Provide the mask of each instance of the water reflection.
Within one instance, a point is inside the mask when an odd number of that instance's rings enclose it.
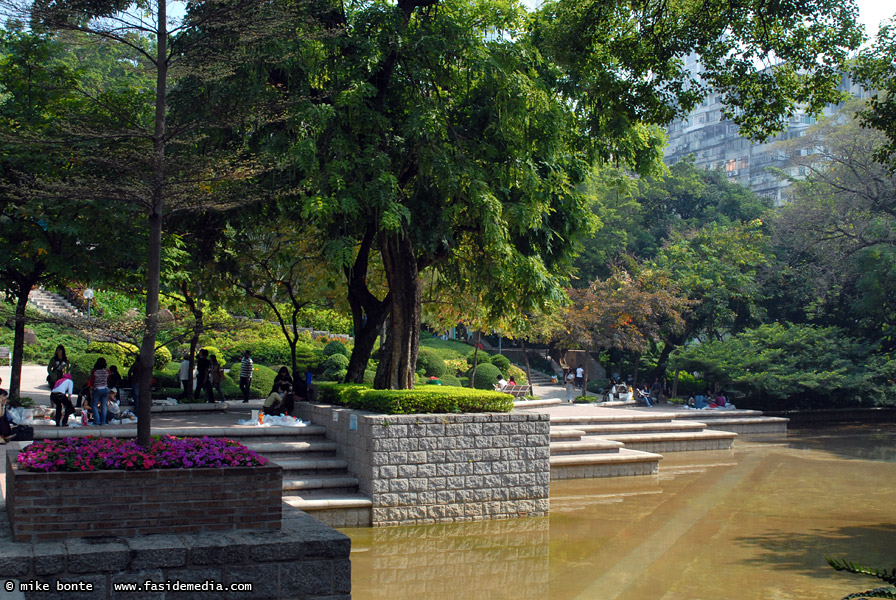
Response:
[[[605,600],[796,599],[841,598],[868,582],[831,570],[823,560],[827,554],[881,567],[896,567],[896,517],[892,509],[896,485],[896,462],[893,458],[896,426],[798,431],[786,438],[758,441],[739,439],[732,451],[666,454],[657,476],[552,482],[550,518],[387,529],[346,529],[353,540],[353,599],[556,599]]]

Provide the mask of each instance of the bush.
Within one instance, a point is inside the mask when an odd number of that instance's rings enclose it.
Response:
[[[333,340],[326,344],[323,351],[324,356],[331,356],[339,354],[349,358],[349,353],[345,345],[341,342],[337,340]]]
[[[511,365],[508,371],[508,375],[513,376],[517,384],[521,385],[525,385],[529,382],[524,371],[515,365]]]
[[[474,390],[448,386],[423,386],[419,389],[409,390],[375,390],[367,386],[346,384],[321,384],[319,399],[323,402],[341,405],[356,409],[388,414],[455,413],[510,412],[513,408],[513,397],[498,392]]]
[[[461,387],[461,382],[459,378],[454,375],[450,374],[445,374],[440,378],[443,385],[448,386],[457,387]]]
[[[422,372],[425,377],[431,377],[433,376],[441,378],[445,374],[447,369],[445,361],[436,353],[431,350],[425,349],[419,351],[417,362],[417,370]]]
[[[209,345],[210,346],[204,346],[199,349],[202,350],[207,350],[209,355],[209,359],[213,354],[218,358],[219,362],[223,362],[225,359],[222,354],[222,353],[217,347]]]
[[[498,354],[491,358],[491,364],[497,367],[506,378],[509,374],[511,364],[509,359],[505,356]]]
[[[96,362],[100,357],[105,358],[108,367],[114,365],[121,367],[118,356],[112,355],[105,355],[90,353],[69,355],[71,368],[71,372],[76,393],[86,384]],[[125,376],[127,369],[125,369],[121,376]]]
[[[125,367],[130,367],[135,361],[139,353],[139,348],[135,345],[124,342],[105,342],[95,341],[88,344],[87,349],[87,353],[114,357],[113,364]],[[169,351],[169,357],[165,364],[171,360]]]
[[[463,376],[470,370],[472,365],[463,358],[457,358],[453,359],[449,359],[445,360],[446,366],[446,373],[456,376]]]
[[[474,353],[476,356],[477,365],[486,364],[491,364],[491,356],[487,352],[479,350],[478,354],[475,350],[468,353],[466,357],[466,361],[470,364],[471,368],[474,363]]]
[[[156,348],[154,356],[154,369],[163,369],[172,362],[172,355],[169,349],[164,346]]]
[[[349,359],[347,356],[340,354],[335,354],[328,357],[321,365],[325,370],[334,369],[346,369],[349,363]]]
[[[263,365],[255,364],[253,368],[253,375],[250,386],[250,395],[255,398],[266,398],[272,389],[276,373],[275,371]],[[226,373],[229,379],[238,386],[239,378],[239,369],[234,369]],[[222,390],[224,389],[224,385],[222,385]]]
[[[496,366],[486,363],[477,366],[474,383],[474,388],[481,390],[493,390],[501,374],[500,370]]]

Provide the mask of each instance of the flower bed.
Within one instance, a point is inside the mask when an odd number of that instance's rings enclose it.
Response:
[[[42,440],[29,445],[16,457],[20,469],[43,472],[68,471],[171,469],[214,467],[265,466],[269,460],[242,445],[229,439],[213,438],[177,438],[170,436],[156,437],[148,448],[141,447],[133,440],[123,440],[115,438],[72,437],[55,440]]]
[[[188,533],[252,529],[275,530],[280,528],[282,497],[282,468],[235,442],[211,438],[163,438],[154,441],[150,448],[144,450],[132,442],[107,438],[69,438],[36,442],[19,454],[11,450],[7,454],[7,509],[16,541],[34,541],[76,537],[128,536],[152,533]]]

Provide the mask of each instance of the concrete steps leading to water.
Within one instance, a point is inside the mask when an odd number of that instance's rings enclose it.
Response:
[[[659,408],[638,410],[600,410],[593,414],[564,414],[554,410],[551,415],[551,478],[555,479],[621,476],[658,473],[661,453],[678,452],[692,452],[730,449],[735,439],[740,435],[786,432],[787,420],[764,416],[757,411],[726,410],[722,411],[687,411]]]
[[[280,428],[276,433],[240,439],[245,445],[280,465],[283,469],[283,501],[312,515],[321,521],[335,527],[371,526],[371,500],[359,492],[359,480],[347,471],[347,461],[336,455],[337,445],[325,439],[324,428],[310,426],[299,428]],[[296,429],[292,434],[281,430]],[[314,431],[302,433],[306,428]]]

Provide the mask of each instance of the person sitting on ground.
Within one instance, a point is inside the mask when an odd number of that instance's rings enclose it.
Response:
[[[275,415],[277,416],[285,414],[285,405],[284,398],[277,391],[273,391],[264,402],[262,410],[265,415]]]
[[[66,372],[55,384],[51,392],[51,400],[55,407],[55,413],[54,420],[57,427],[62,426],[67,426],[69,417],[74,413],[74,407],[71,400],[71,396],[74,388],[72,376]]]
[[[497,378],[497,382],[495,388],[496,391],[502,391],[508,384],[508,383],[503,377],[503,375],[498,375]]]
[[[8,393],[5,389],[0,389],[0,444],[5,444],[9,441],[13,440],[15,436],[12,429],[15,424],[8,412]]]
[[[637,395],[638,399],[644,402],[647,407],[651,407],[652,405],[650,392],[646,384],[640,385],[637,390]]]
[[[272,392],[276,392],[282,395],[288,391],[290,391],[293,385],[293,381],[286,366],[282,366],[279,370],[275,378],[272,389]]]

